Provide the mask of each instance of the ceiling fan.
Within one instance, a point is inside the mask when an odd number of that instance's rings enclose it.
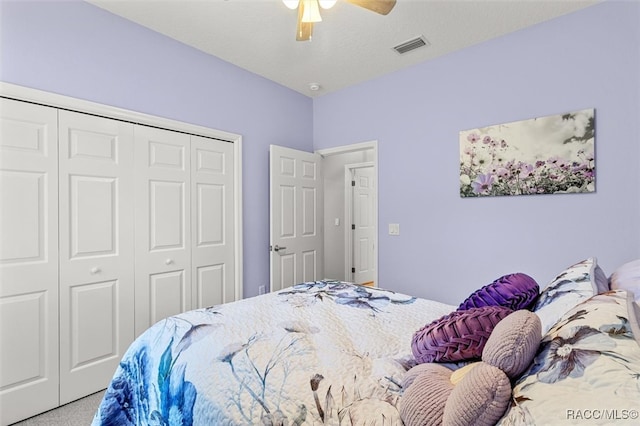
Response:
[[[283,2],[288,8],[293,9],[298,8],[298,12],[296,36],[296,41],[306,41],[311,39],[313,28],[313,24],[322,20],[320,15],[319,8],[328,9],[334,6],[337,0],[283,0]],[[396,0],[344,0],[347,2],[386,16],[392,10],[396,3]]]

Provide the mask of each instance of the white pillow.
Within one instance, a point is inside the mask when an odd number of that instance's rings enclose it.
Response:
[[[636,303],[640,303],[640,259],[638,259],[624,264],[614,271],[610,278],[610,286],[612,290],[620,289],[629,291],[634,294]]]

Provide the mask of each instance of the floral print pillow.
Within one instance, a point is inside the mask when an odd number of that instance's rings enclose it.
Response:
[[[621,290],[616,290],[597,295],[571,309],[543,338],[534,361],[527,372],[517,381],[513,391],[511,407],[498,424],[507,425],[580,424],[586,421],[590,424],[612,424],[626,420],[626,424],[637,424],[640,407],[640,308],[634,301],[631,293]]]
[[[541,292],[533,309],[541,319],[543,335],[569,310],[581,302],[599,293],[609,290],[608,279],[597,263],[596,258],[592,257],[571,266],[562,272],[545,288]]]

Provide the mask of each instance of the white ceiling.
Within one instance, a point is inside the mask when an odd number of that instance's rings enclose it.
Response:
[[[312,41],[300,42],[295,40],[297,11],[287,9],[281,0],[88,0],[88,2],[306,95],[313,97],[334,91],[527,27],[594,4],[601,0],[398,0],[394,8],[386,17],[340,0],[331,10],[320,10],[324,21],[315,24]],[[430,44],[401,56],[392,47],[418,36],[423,36]],[[310,82],[321,86],[316,92],[309,89]]]

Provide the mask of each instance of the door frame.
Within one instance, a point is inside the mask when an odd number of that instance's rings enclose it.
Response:
[[[374,168],[374,192],[375,196],[374,205],[374,223],[376,231],[374,233],[374,264],[375,268],[374,279],[374,286],[379,286],[378,253],[379,226],[378,225],[378,197],[379,193],[378,186],[378,166],[379,162],[378,157],[378,140],[373,140],[364,142],[324,149],[314,151],[324,157],[360,151],[371,150],[373,154],[373,158],[370,162],[355,164],[349,164],[345,166],[345,181],[346,179],[347,167],[359,166],[361,164],[365,164]],[[347,209],[352,210],[347,198],[351,198],[350,191],[345,191],[345,233],[344,237],[345,261],[345,277],[350,276],[352,259],[351,244],[351,230],[346,226],[352,218],[347,215]]]
[[[233,143],[234,149],[234,203],[235,219],[234,240],[235,248],[234,252],[235,268],[235,300],[243,299],[243,249],[242,244],[243,238],[242,231],[243,227],[242,200],[242,139],[241,135],[142,113],[48,92],[4,82],[0,82],[0,97],[39,104],[56,108],[91,114],[132,123],[163,128],[169,130],[217,139]]]

